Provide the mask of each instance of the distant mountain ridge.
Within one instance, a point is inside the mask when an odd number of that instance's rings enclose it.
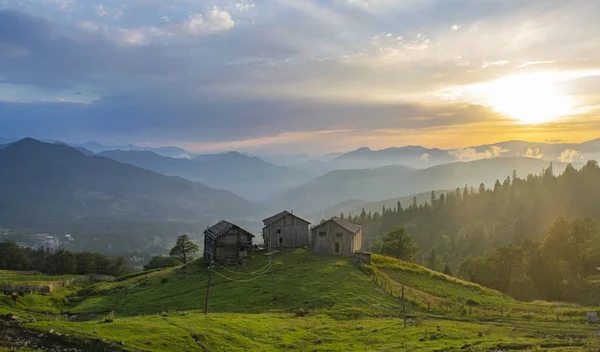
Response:
[[[485,183],[488,187],[492,187],[496,179],[503,180],[511,175],[514,169],[521,177],[531,173],[538,174],[551,163],[547,161],[538,159],[519,157],[504,157],[500,158],[485,159],[469,162],[458,162],[435,166],[425,169],[416,169],[401,165],[396,165],[370,169],[352,170],[339,170],[330,172],[298,187],[283,195],[270,200],[269,204],[281,206],[311,214],[319,212],[349,199],[359,199],[367,201],[376,201],[439,189],[453,189],[467,185],[477,186],[481,183]],[[554,162],[554,172],[562,172],[567,164],[559,162]]]
[[[93,152],[94,153],[99,153],[111,150],[136,151],[150,151],[155,153],[159,155],[176,158],[192,158],[195,154],[181,148],[172,146],[156,147],[142,147],[135,145],[131,144],[127,145],[118,145],[108,146],[92,141],[93,142],[79,143],[70,143],[71,146],[84,148]]]
[[[23,218],[48,221],[80,221],[87,218],[106,218],[125,219],[129,221],[190,221],[208,224],[213,221],[226,217],[245,219],[262,216],[263,208],[228,191],[215,190],[206,186],[177,177],[171,177],[99,156],[88,156],[73,148],[65,145],[44,143],[34,139],[26,138],[0,150],[0,195],[0,222]]]
[[[600,155],[600,138],[582,143],[546,143],[530,142],[515,140],[463,148],[449,149],[427,148],[420,146],[413,146],[395,147],[378,150],[374,150],[364,147],[341,155],[331,160],[329,165],[321,165],[322,168],[328,170],[358,168],[373,168],[397,164],[402,164],[417,168],[423,168],[460,161],[470,161],[500,157],[526,157],[558,162],[577,162],[589,159],[598,159]]]
[[[189,159],[179,159],[162,156],[150,151],[131,151],[114,150],[99,153],[98,155],[167,175],[174,175],[205,184],[210,187],[229,190],[245,198],[257,201],[266,199],[280,192],[296,186],[311,179],[312,175],[306,172],[266,162],[259,158],[250,156],[237,152],[229,152],[221,154],[202,154]]]

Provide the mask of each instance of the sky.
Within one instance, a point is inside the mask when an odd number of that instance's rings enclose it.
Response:
[[[97,141],[105,144],[176,145],[195,152],[238,150],[268,154],[336,152],[365,147],[379,149],[393,146],[418,145],[450,149],[514,139],[542,142],[580,142],[600,137],[600,20],[600,1],[512,0],[206,0],[0,0],[0,138],[30,137],[74,142]]]

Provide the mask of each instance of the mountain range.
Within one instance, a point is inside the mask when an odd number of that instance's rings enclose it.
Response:
[[[80,144],[69,144],[72,146],[77,147],[84,148],[94,153],[100,153],[106,151],[114,150],[133,151],[148,151],[153,152],[159,155],[168,157],[177,158],[192,158],[195,154],[181,148],[173,146],[155,147],[157,148],[149,147],[143,147],[131,144],[125,145],[113,145],[107,146],[93,141]]]
[[[456,150],[429,149],[417,146],[385,149],[377,151],[363,148],[347,153],[309,157],[304,155],[273,158],[268,162],[259,157],[235,152],[179,156],[186,150],[168,147],[151,150],[102,150],[103,146],[92,143],[71,146],[61,142],[45,142],[27,138],[17,141],[6,139],[0,141],[0,224],[37,231],[74,231],[87,239],[86,246],[96,248],[107,241],[132,248],[144,248],[148,245],[163,246],[176,235],[185,232],[200,235],[205,227],[221,219],[231,220],[253,231],[260,230],[260,219],[280,210],[287,209],[304,215],[314,222],[344,212],[379,211],[383,205],[394,206],[399,201],[406,207],[416,194],[418,204],[427,201],[432,190],[449,190],[467,185],[492,187],[496,179],[503,180],[515,171],[521,178],[531,173],[539,173],[553,161],[555,174],[562,172],[569,161],[578,167],[588,158],[599,157],[600,139],[578,144],[558,144],[512,141]],[[157,150],[176,157],[159,155]]]
[[[269,204],[311,214],[334,206],[338,203],[351,199],[361,199],[367,201],[376,201],[397,196],[407,195],[439,189],[453,189],[467,185],[477,186],[482,183],[491,188],[497,179],[502,180],[510,176],[515,170],[518,175],[525,176],[532,173],[538,174],[551,163],[547,161],[533,158],[517,157],[504,157],[500,158],[485,159],[468,162],[458,162],[435,166],[425,169],[417,169],[401,165],[394,165],[370,169],[348,170],[337,170],[328,173],[293,189],[282,195],[269,200]],[[553,163],[555,173],[563,172],[567,164],[560,162]]]
[[[261,201],[285,191],[311,179],[313,175],[308,172],[266,162],[259,158],[242,154],[238,152],[231,152],[220,154],[205,154],[196,156],[190,159],[165,157],[150,151],[131,151],[114,150],[99,153],[98,155],[164,174],[180,176],[187,179],[200,182],[210,187],[229,190],[245,198],[255,201]]]
[[[131,144],[123,145],[104,145],[93,141],[82,143],[66,143],[62,141],[50,140],[39,140],[47,143],[62,144],[71,146],[87,154],[93,154],[111,150],[127,150],[150,151],[154,152],[160,155],[177,158],[188,158],[194,156],[195,154],[181,148],[172,146],[155,147],[157,148],[140,146]],[[3,145],[7,145],[18,141],[21,139],[13,138],[0,138],[0,149]]]
[[[74,148],[65,145],[44,143],[27,137],[0,150],[0,166],[0,223],[7,224],[18,222],[79,222],[98,219],[112,219],[116,221],[143,222],[192,222],[208,226],[213,222],[225,218],[253,221],[266,213],[264,208],[228,191],[213,189],[201,184],[178,177],[167,176],[100,156],[88,156]]]
[[[321,170],[328,171],[340,169],[354,169],[373,168],[391,165],[401,164],[417,168],[423,168],[460,161],[470,161],[502,157],[525,157],[550,161],[579,162],[589,159],[600,159],[600,138],[582,143],[543,143],[520,141],[509,141],[471,147],[445,150],[436,148],[427,148],[420,146],[409,146],[389,148],[380,150],[374,150],[364,147],[338,156],[327,162],[314,163],[306,162],[296,167],[315,171]]]

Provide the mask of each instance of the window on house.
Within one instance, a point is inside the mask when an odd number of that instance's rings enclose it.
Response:
[[[326,232],[319,232],[319,236],[324,237],[326,236]]]
[[[342,238],[343,237],[343,233],[337,233],[336,236],[338,238]]]
[[[277,234],[281,234],[281,229],[277,229],[276,232]]]
[[[282,244],[283,242],[283,237],[279,237],[279,244]]]
[[[340,249],[340,244],[341,243],[337,242],[335,244],[335,253],[339,253]]]

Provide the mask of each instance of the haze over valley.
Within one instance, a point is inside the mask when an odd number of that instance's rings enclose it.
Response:
[[[342,212],[356,213],[365,208],[374,212],[373,204],[395,206],[400,198],[404,207],[412,203],[412,196],[420,193],[419,204],[426,202],[428,192],[473,186],[477,189],[482,182],[488,187],[513,175],[539,174],[552,163],[555,175],[562,173],[569,162],[579,169],[586,160],[586,156],[600,154],[600,144],[597,140],[578,144],[545,144],[522,142],[509,142],[452,150],[428,149],[421,147],[401,147],[375,151],[363,148],[338,155],[316,155],[297,164],[267,162],[260,157],[234,151],[214,154],[196,154],[171,146],[152,148],[137,147],[133,145],[110,147],[93,142],[69,145],[62,142],[43,142],[28,138],[16,141],[4,139],[0,159],[5,166],[1,174],[3,195],[0,224],[17,232],[78,232],[76,243],[82,248],[106,250],[117,247],[132,248],[144,242],[156,249],[165,246],[181,231],[197,233],[214,222],[224,218],[238,221],[257,233],[261,227],[259,220],[281,209],[295,211],[314,223]],[[99,232],[103,223],[110,226],[110,235]],[[146,229],[160,223],[160,232]],[[272,161],[283,160],[286,156],[270,156]],[[320,167],[305,167],[313,161]],[[424,153],[431,156],[425,160],[419,156]],[[536,149],[535,156],[527,153]]]

